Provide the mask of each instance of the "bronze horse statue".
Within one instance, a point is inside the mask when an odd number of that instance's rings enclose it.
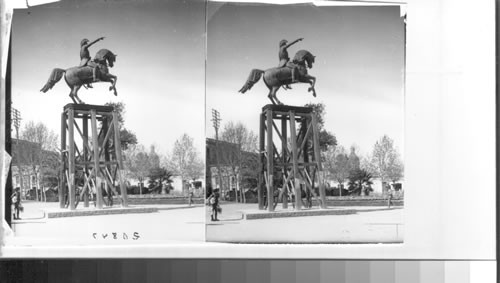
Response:
[[[69,96],[75,104],[83,104],[83,101],[78,96],[78,91],[83,85],[95,82],[109,82],[113,85],[109,86],[109,91],[114,90],[114,95],[117,95],[116,85],[117,77],[109,73],[108,66],[113,67],[117,55],[106,49],[101,49],[95,54],[93,61],[90,61],[86,66],[80,67],[72,67],[66,70],[58,68],[53,69],[47,82],[40,91],[45,93],[49,90],[64,76],[66,83],[71,89]]]
[[[303,83],[307,83],[311,85],[308,89],[309,93],[312,91],[314,97],[316,97],[315,87],[316,78],[307,73],[307,68],[311,69],[316,57],[306,50],[299,50],[294,57],[293,61],[288,63],[285,67],[277,67],[265,70],[253,69],[250,74],[246,82],[239,92],[244,93],[252,88],[254,84],[258,82],[263,74],[263,81],[269,89],[268,97],[273,104],[282,104],[276,96],[276,92],[283,86],[299,82]],[[297,75],[296,81],[292,81],[292,72],[295,67]]]

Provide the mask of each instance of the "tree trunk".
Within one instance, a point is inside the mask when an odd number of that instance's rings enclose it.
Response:
[[[30,192],[33,188],[33,176],[30,175],[29,178],[29,190]],[[38,191],[39,189],[36,185],[35,187],[35,195],[36,201],[39,201],[39,191]],[[33,172],[36,177],[36,171],[34,168]]]
[[[246,203],[246,198],[244,190],[244,188],[240,186],[241,182],[241,178],[239,174],[239,172],[237,176],[238,180],[238,183],[237,183],[241,191],[242,198],[242,202],[245,203]]]
[[[40,178],[41,180],[40,175],[42,175],[38,172],[36,175],[36,186],[38,191],[39,189],[41,194],[40,198],[41,196],[41,201],[46,202],[46,199],[44,191],[41,185],[40,184]]]

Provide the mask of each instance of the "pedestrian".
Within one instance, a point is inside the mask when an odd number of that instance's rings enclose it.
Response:
[[[393,203],[392,204],[393,194],[393,190],[389,187],[387,191],[388,209],[389,208],[390,208]]]
[[[193,202],[194,191],[193,186],[192,184],[191,184],[188,190],[188,200],[189,206],[191,206]]]
[[[20,215],[20,210],[22,209],[20,192],[20,188],[18,187],[16,188],[15,188],[14,192],[11,196],[12,205],[14,206],[14,209],[13,220],[20,219],[19,213]]]
[[[211,207],[211,221],[219,221],[218,217],[217,219],[218,212],[220,212],[221,211],[219,205],[219,189],[215,189],[208,199],[209,204]]]

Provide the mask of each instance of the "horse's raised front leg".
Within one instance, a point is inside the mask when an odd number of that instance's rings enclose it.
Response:
[[[117,92],[116,87],[117,77],[113,75],[109,74],[106,74],[105,79],[105,81],[110,82],[112,84],[109,88],[109,91],[113,90],[114,91],[114,95],[117,96]]]
[[[308,75],[306,75],[305,78],[310,85],[311,85],[308,89],[309,92],[313,91],[313,96],[316,97],[315,87],[316,79],[315,77]]]

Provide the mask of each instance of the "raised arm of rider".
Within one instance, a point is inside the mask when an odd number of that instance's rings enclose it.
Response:
[[[87,44],[87,47],[89,47],[95,43],[99,41],[104,39],[104,37],[101,37]]]
[[[303,40],[303,38],[300,38],[288,44],[286,47],[287,48],[296,43]]]

